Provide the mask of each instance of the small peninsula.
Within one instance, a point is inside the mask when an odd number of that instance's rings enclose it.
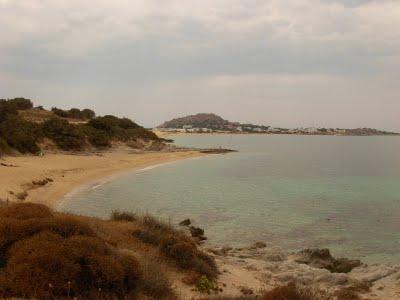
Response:
[[[347,136],[383,136],[387,135],[391,136],[395,135],[399,135],[399,133],[391,132],[369,128],[356,128],[352,129],[338,128],[322,128],[318,127],[298,128],[287,128],[275,127],[264,125],[259,125],[228,121],[217,115],[212,113],[201,113],[173,119],[162,124],[157,127],[156,130],[162,132],[177,133],[181,132],[188,133],[219,133],[242,134],[254,133],[263,134],[281,134],[304,135],[324,135]]]

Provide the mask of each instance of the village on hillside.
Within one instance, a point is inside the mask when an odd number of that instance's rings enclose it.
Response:
[[[201,113],[171,120],[157,127],[158,131],[170,133],[219,133],[242,134],[247,134],[251,133],[260,134],[282,134],[305,135],[327,135],[350,136],[362,136],[385,135],[399,135],[398,133],[390,132],[369,128],[358,128],[354,129],[332,128],[309,127],[291,128],[286,128],[249,124],[242,124],[238,122],[230,122],[217,115]]]

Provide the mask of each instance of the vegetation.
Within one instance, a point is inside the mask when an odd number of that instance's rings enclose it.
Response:
[[[145,243],[158,247],[159,251],[166,257],[175,263],[176,266],[181,269],[195,271],[197,274],[206,276],[210,280],[217,278],[218,270],[214,259],[206,254],[199,250],[195,242],[188,236],[184,233],[176,229],[169,224],[160,221],[149,215],[144,215],[146,216],[136,217],[135,221],[139,228],[132,232],[132,236]],[[112,218],[116,217],[113,213]],[[121,212],[117,215],[120,216]]]
[[[93,119],[96,115],[94,111],[89,109],[85,109],[81,110],[77,108],[73,108],[69,110],[64,110],[54,107],[53,106],[52,111],[52,112],[56,115],[63,118],[69,118],[82,120],[86,120]]]
[[[205,276],[201,276],[196,284],[196,288],[199,292],[204,293],[210,294],[212,292],[216,292],[218,291],[218,287],[215,282],[209,279]]]
[[[81,110],[74,108],[67,111],[56,108],[52,109],[53,113],[37,109],[33,109],[33,104],[29,99],[19,98],[7,100],[0,100],[0,155],[9,154],[14,149],[21,153],[30,153],[34,154],[40,151],[39,145],[47,138],[55,143],[60,149],[68,151],[70,150],[77,151],[86,149],[91,147],[100,148],[106,148],[111,146],[113,142],[121,142],[128,143],[139,139],[147,141],[150,140],[158,140],[158,138],[153,132],[149,131],[130,120],[126,118],[120,118],[109,115],[102,117],[95,117],[95,113],[88,109]],[[63,118],[69,118],[85,120],[90,120],[86,123],[74,124]]]
[[[122,255],[111,248],[107,243],[97,236],[89,226],[70,216],[59,216],[54,214],[45,206],[27,203],[0,208],[0,297],[15,297],[47,299],[71,298],[110,299],[118,298],[135,293],[141,277],[141,273],[138,262],[132,255]]]
[[[136,220],[137,220],[137,218],[135,214],[127,212],[115,211],[113,211],[111,215],[111,220],[118,221],[125,221],[132,222]]]
[[[70,124],[68,121],[58,118],[53,118],[44,122],[42,128],[44,135],[54,141],[58,147],[64,150],[81,150],[85,146],[86,140],[84,133],[80,130],[78,126]]]

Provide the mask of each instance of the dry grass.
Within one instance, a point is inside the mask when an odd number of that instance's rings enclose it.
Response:
[[[160,261],[148,259],[141,260],[142,277],[139,283],[141,291],[148,296],[157,299],[176,299],[176,295],[172,289],[171,284],[162,268],[162,264]]]
[[[111,220],[116,221],[121,221],[132,222],[136,220],[137,218],[135,214],[127,212],[123,212],[119,211],[115,210],[117,211],[113,211],[111,215]]]

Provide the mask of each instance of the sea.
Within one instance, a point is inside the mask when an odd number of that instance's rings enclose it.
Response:
[[[171,137],[176,145],[192,147],[219,147],[235,149],[239,152],[220,155],[212,155],[160,165],[126,173],[100,184],[86,186],[72,192],[59,202],[57,209],[79,214],[108,218],[113,210],[122,210],[141,214],[150,213],[176,225],[183,219],[190,218],[195,225],[204,229],[209,245],[240,247],[261,241],[272,247],[280,247],[290,252],[312,247],[329,248],[334,255],[360,259],[366,263],[400,262],[400,137],[393,136],[355,137],[333,136],[261,135],[179,135]]]

